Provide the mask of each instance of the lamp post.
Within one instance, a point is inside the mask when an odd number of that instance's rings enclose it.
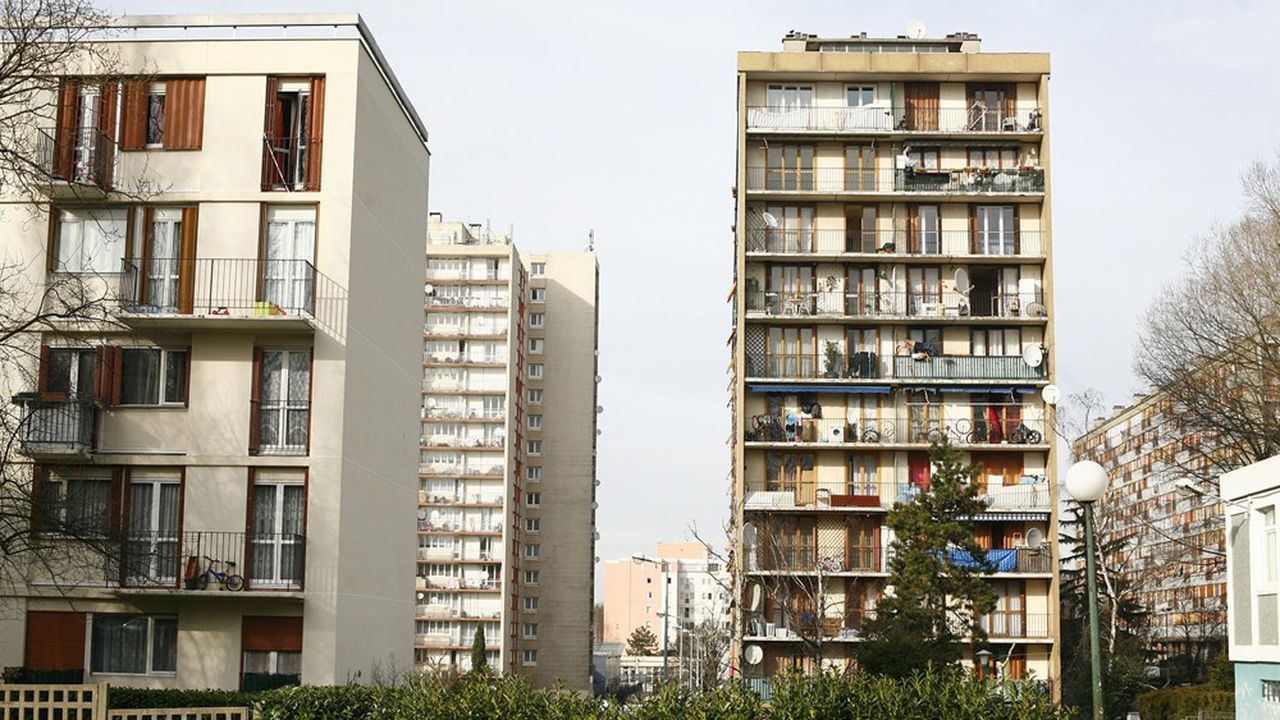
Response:
[[[1068,494],[1080,504],[1083,511],[1086,555],[1087,590],[1089,609],[1089,622],[1091,661],[1092,720],[1104,720],[1102,691],[1099,616],[1096,582],[1095,539],[1093,524],[1093,504],[1105,494],[1110,482],[1105,469],[1096,462],[1086,460],[1075,463],[1068,470],[1066,476],[1066,489]]]
[[[662,665],[662,673],[664,682],[668,677],[668,657],[669,653],[668,642],[670,619],[670,611],[668,591],[671,582],[667,576],[668,568],[667,562],[652,559],[638,554],[632,556],[633,561],[653,564],[661,569],[663,585],[663,612],[658,615],[663,618]]]
[[[978,670],[978,674],[981,679],[988,679],[990,667],[990,663],[994,655],[990,650],[983,648],[975,653],[975,666]]]

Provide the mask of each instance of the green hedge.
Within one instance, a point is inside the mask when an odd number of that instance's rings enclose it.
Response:
[[[199,690],[173,690],[133,688],[113,685],[108,692],[108,702],[111,709],[176,708],[201,707],[235,707],[252,705],[263,693],[211,689]]]
[[[1188,716],[1194,716],[1201,711],[1234,711],[1235,707],[1234,693],[1207,686],[1159,689],[1138,695],[1136,699],[1137,708],[1143,720],[1181,720]]]

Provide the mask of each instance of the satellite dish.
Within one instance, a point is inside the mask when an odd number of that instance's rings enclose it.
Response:
[[[914,20],[909,23],[907,27],[907,37],[914,39],[922,39],[926,36],[927,30],[925,24],[919,20]]]
[[[433,296],[435,291],[434,285],[430,284],[425,284],[424,287],[425,294],[428,296]]]
[[[963,268],[956,268],[954,275],[954,279],[956,291],[961,294],[967,294],[972,290],[972,286],[969,281],[969,277],[967,269]]]
[[[1029,548],[1036,549],[1040,548],[1043,542],[1044,538],[1043,532],[1038,528],[1032,528],[1026,532],[1026,543]]]
[[[752,523],[745,523],[742,530],[743,542],[744,546],[749,548],[755,546],[756,542],[756,529]]]
[[[424,509],[419,509],[418,514],[418,519],[423,520],[427,519],[427,511],[424,507]]]
[[[1034,368],[1038,368],[1043,364],[1044,358],[1044,352],[1042,347],[1038,345],[1029,345],[1022,351],[1022,357],[1027,366]]]
[[[603,406],[599,405],[596,408],[596,412],[597,414],[601,414],[605,411],[604,410]]]
[[[763,212],[761,216],[766,226],[771,229],[775,229],[779,227],[778,219],[771,213],[767,212]]]
[[[1050,384],[1041,389],[1041,397],[1048,406],[1055,406],[1061,398],[1061,392],[1058,386]]]
[[[757,665],[763,660],[764,654],[762,648],[758,645],[753,644],[747,646],[744,650],[744,658],[749,665]]]
[[[753,584],[752,586],[748,611],[755,612],[760,609],[763,600],[762,595],[763,594],[761,586],[758,584]]]

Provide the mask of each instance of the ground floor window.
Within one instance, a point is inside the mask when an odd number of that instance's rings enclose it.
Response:
[[[176,672],[177,617],[135,615],[94,614],[91,619],[90,646],[91,672],[98,674],[171,674]]]

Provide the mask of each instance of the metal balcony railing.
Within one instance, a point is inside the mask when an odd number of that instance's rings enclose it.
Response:
[[[840,615],[820,617],[815,612],[808,610],[785,611],[780,609],[774,611],[769,618],[753,618],[747,622],[747,633],[748,638],[799,639],[856,640],[861,638],[866,625],[876,617],[876,611],[871,609],[857,609],[847,611]]]
[[[1019,356],[965,356],[943,355],[920,360],[904,356],[893,357],[893,376],[901,379],[954,380],[1039,380],[1044,378],[1044,365],[1031,367]]]
[[[790,316],[809,317],[934,318],[977,318],[1042,319],[1047,315],[1042,290],[1003,291],[974,289],[967,293],[945,290],[924,292],[906,291],[823,290],[819,291],[746,291],[744,298],[748,316],[786,317]]]
[[[844,134],[917,133],[930,135],[1036,133],[1042,132],[1042,116],[1037,107],[1008,108],[975,103],[964,107],[933,108],[929,110],[876,104],[856,107],[813,107],[748,106],[747,111],[747,129],[753,131],[813,131]]]
[[[320,137],[273,137],[263,137],[263,160],[261,189],[265,191],[279,190],[298,191],[308,189],[308,176],[314,174],[311,164],[319,158],[322,141]]]
[[[896,502],[908,502],[921,491],[920,487],[909,483],[887,481],[883,482],[854,480],[842,484],[822,483],[807,485],[791,481],[766,481],[747,482],[744,503],[745,510],[768,510],[806,508],[889,508]]]
[[[118,560],[112,557],[106,578],[125,587],[149,587],[188,590],[216,590],[223,586],[218,575],[207,574],[209,570],[243,577],[245,590],[299,590],[303,588],[306,560],[306,537],[299,534],[190,531],[181,533],[159,530],[128,530]]]
[[[1050,637],[1049,624],[1049,615],[1042,613],[1028,613],[1020,611],[996,611],[980,617],[979,624],[986,633],[989,639],[1016,639],[1020,638],[1045,639]]]
[[[916,169],[797,167],[783,168],[752,166],[747,168],[747,192],[790,194],[816,193],[825,194],[877,194],[894,193],[940,195],[1007,195],[1042,194],[1045,189],[1045,175],[1043,169],[1034,167],[1011,168],[1007,169],[983,167],[940,169]]]
[[[1044,257],[1040,231],[1023,230],[981,231],[975,234],[967,230],[938,230],[926,231],[792,228],[774,228],[754,227],[745,232],[746,252],[751,253],[792,254],[839,254],[850,253],[873,254],[889,258],[905,256]]]
[[[97,406],[93,401],[75,398],[63,401],[40,401],[34,392],[13,398],[15,403],[23,407],[25,412],[19,427],[18,437],[21,451],[28,456],[45,457],[86,454],[95,449]]]
[[[956,445],[980,445],[1003,444],[1038,445],[1044,442],[1043,421],[1016,416],[1007,409],[1022,407],[991,405],[997,410],[994,420],[987,417],[986,406],[968,407],[971,416],[951,419],[886,417],[854,421],[837,418],[801,418],[794,416],[764,414],[752,416],[744,435],[746,442],[771,443],[808,443],[848,445],[929,444],[946,440]]]
[[[745,358],[746,377],[773,379],[875,379],[881,377],[879,357],[874,353],[859,352],[848,355],[841,352],[825,353],[746,353]],[[892,359],[892,372],[882,377],[907,379],[944,380],[1039,380],[1044,378],[1044,367],[1031,367],[1019,356],[939,356],[918,360],[909,357],[897,356]]]
[[[341,297],[341,288],[306,260],[264,260],[253,258],[152,258],[143,263],[124,261],[120,301],[125,311],[137,315],[187,315],[245,317],[297,316],[315,318],[319,317],[318,304]]]
[[[957,549],[946,552],[951,561],[958,566],[983,572],[1016,573],[1051,573],[1053,569],[1052,553],[1049,545],[1035,548],[1023,547],[996,548],[988,549],[982,557],[976,557],[965,550]]]
[[[781,353],[748,353],[745,357],[747,378],[787,379],[842,378],[877,378],[881,376],[879,357],[873,352],[856,352],[850,355],[842,353]]]
[[[426,305],[430,308],[453,308],[505,309],[509,307],[510,301],[508,297],[494,296],[454,295],[434,295],[426,297]]]
[[[56,128],[38,129],[36,153],[39,165],[51,180],[95,186],[107,191],[114,186],[116,144],[113,139],[95,127],[74,128],[66,137],[59,138]]]
[[[849,543],[838,541],[837,542],[782,544],[766,544],[756,548],[749,569],[755,571],[776,571],[806,573],[822,573],[881,572],[888,557],[887,549],[878,544]]]

